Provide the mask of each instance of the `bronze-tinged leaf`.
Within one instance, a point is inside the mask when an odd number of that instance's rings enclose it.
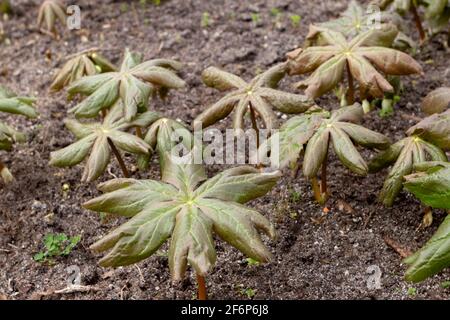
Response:
[[[442,87],[444,88],[439,88],[429,93],[423,100],[421,105],[422,111],[430,115],[435,113],[439,113],[445,111],[450,105],[450,87]]]
[[[439,147],[445,150],[450,150],[450,109],[440,114],[434,114],[424,119],[417,124],[410,128],[406,133],[411,136],[414,135],[418,136],[423,139],[430,142]]]
[[[376,65],[378,69],[389,75],[398,75],[423,74],[423,70],[421,66],[417,61],[407,54],[400,51],[388,48],[380,47],[372,47],[368,48],[360,48],[356,51],[362,55]]]
[[[307,85],[307,89],[304,91],[309,98],[314,99],[319,97],[325,93],[331,90],[342,80],[343,76],[344,69],[346,64],[346,58],[341,56],[337,56],[330,59],[324,63],[318,68],[315,71],[308,79],[303,82],[300,82],[297,86]]]
[[[289,74],[293,75],[296,74],[303,74],[312,72],[324,63],[333,57],[339,52],[340,48],[335,46],[325,46],[323,47],[310,47],[305,49],[301,51],[295,50],[288,54],[288,60]]]
[[[311,138],[308,143],[305,152],[303,163],[303,172],[306,177],[311,178],[315,177],[327,155],[329,143],[330,130],[325,125],[320,128],[317,131]]]
[[[202,112],[194,121],[194,123],[202,123],[202,127],[207,127],[225,118],[234,111],[233,116],[233,127],[237,132],[244,128],[245,122],[244,116],[250,110],[263,121],[266,129],[270,130],[278,127],[278,121],[273,109],[276,108],[282,112],[291,113],[298,113],[306,111],[309,107],[313,105],[313,101],[302,95],[288,93],[274,89],[285,74],[287,70],[287,63],[281,63],[270,68],[266,71],[258,75],[249,82],[247,82],[237,76],[214,67],[210,67],[204,70],[202,77],[206,85],[222,91],[229,90],[233,90],[214,104]]]
[[[221,91],[225,91],[229,90],[242,88],[247,86],[247,83],[239,77],[235,75],[215,67],[209,67],[202,72],[202,81],[208,86],[216,89]]]
[[[393,92],[394,88],[364,57],[358,54],[352,54],[348,60],[349,66],[351,73],[358,81],[361,87],[375,97],[383,98],[385,92]]]
[[[342,130],[354,141],[359,145],[370,148],[374,148],[382,150],[387,149],[390,145],[390,140],[384,135],[368,129],[359,125],[354,124],[350,123],[338,123],[340,122],[334,124],[334,126]]]
[[[204,167],[190,163],[178,164],[172,161],[171,157],[166,156],[165,172],[162,179],[169,183],[149,180],[119,179],[107,182],[99,187],[106,193],[84,204],[86,208],[96,211],[116,214],[132,218],[90,247],[97,252],[110,251],[99,261],[102,266],[115,266],[127,265],[141,261],[154,253],[170,237],[169,253],[169,266],[173,280],[181,280],[189,264],[199,275],[205,276],[212,268],[216,260],[214,233],[250,257],[262,262],[270,261],[271,254],[264,245],[259,232],[263,232],[271,237],[275,238],[275,231],[269,221],[258,212],[241,204],[264,194],[269,191],[279,177],[279,172],[269,173],[262,173],[251,167],[234,168],[226,171],[198,186],[204,178]],[[237,189],[240,192],[230,192]]]
[[[232,112],[236,105],[240,100],[240,96],[233,93],[227,95],[205,110],[201,114],[196,117],[195,122],[201,123],[203,128],[205,128],[216,123],[221,120],[225,118]],[[248,101],[244,101],[239,103],[243,105],[245,104],[248,106]]]
[[[342,130],[335,126],[330,127],[331,140],[336,154],[342,163],[348,168],[352,171],[360,175],[367,175],[368,169],[367,165],[359,153],[354,146],[352,142],[346,133]]]
[[[98,178],[101,174],[105,171],[110,159],[110,148],[108,144],[107,136],[98,136],[92,148],[91,153],[85,166],[82,178],[81,179],[82,182],[91,182]]]

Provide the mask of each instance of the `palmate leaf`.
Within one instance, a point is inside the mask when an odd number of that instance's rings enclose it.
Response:
[[[367,174],[367,165],[357,150],[354,144],[370,148],[381,149],[386,149],[390,144],[389,139],[383,135],[365,128],[352,122],[357,122],[362,118],[363,112],[359,103],[355,105],[339,109],[330,113],[324,112],[313,113],[294,117],[280,128],[280,164],[283,165],[291,164],[291,166],[296,162],[304,146],[306,146],[303,163],[303,172],[306,177],[311,178],[315,177],[318,171],[327,157],[329,145],[331,144],[340,161],[349,169],[355,173],[363,175]]]
[[[437,146],[425,140],[418,136],[414,135],[405,138],[397,142],[385,151],[376,156],[369,164],[369,172],[376,172],[394,163],[385,181],[379,197],[381,202],[388,206],[392,206],[395,199],[403,187],[403,179],[412,172],[414,165],[426,161],[448,161],[445,153]]]
[[[103,174],[110,160],[110,140],[118,149],[135,154],[147,154],[151,148],[144,140],[124,131],[133,126],[139,126],[146,127],[161,117],[159,114],[150,111],[138,115],[136,119],[132,122],[127,122],[121,117],[123,108],[122,104],[117,104],[108,114],[102,123],[81,123],[75,120],[67,119],[65,122],[67,128],[77,137],[78,141],[60,150],[51,153],[50,164],[59,167],[73,166],[81,162],[88,156],[81,181],[90,182],[96,179]]]
[[[404,262],[409,265],[408,269],[405,276],[406,280],[414,282],[420,282],[433,275],[450,266],[450,216],[448,215],[431,239],[419,250],[411,256],[405,259]]]
[[[450,164],[447,162],[427,162],[415,165],[415,170],[420,172],[405,177],[405,188],[416,196],[426,205],[435,208],[450,209]],[[403,261],[409,265],[405,278],[410,281],[417,282],[421,281],[439,272],[443,269],[450,266],[450,216],[448,216],[430,240],[419,250],[411,256]]]
[[[450,209],[450,163],[446,162],[427,162],[423,163],[419,163],[414,166],[414,170],[419,172],[405,177],[404,187],[418,198],[426,205],[435,208]]]
[[[291,114],[304,112],[313,105],[313,102],[302,95],[288,93],[275,89],[278,83],[286,73],[286,64],[279,64],[259,75],[249,82],[244,81],[242,78],[214,67],[210,67],[204,70],[202,74],[202,80],[208,86],[223,91],[233,90],[200,114],[195,120],[196,123],[201,123],[203,127],[207,127],[216,123],[220,120],[225,118],[234,110],[233,127],[236,129],[244,129],[244,116],[248,112],[250,107],[260,116],[264,123],[266,129],[270,130],[278,127],[278,122],[275,114],[273,108],[285,113]]]
[[[178,62],[172,60],[160,59],[149,60],[141,63],[137,56],[126,50],[120,71],[116,72],[109,72],[97,75],[88,76],[80,79],[71,85],[68,89],[69,95],[81,94],[89,96],[69,111],[74,113],[77,118],[81,117],[92,118],[97,116],[102,109],[110,108],[119,100],[125,105],[124,112],[124,116],[127,121],[131,121],[136,115],[138,111],[143,112],[147,110],[149,97],[152,92],[163,89],[178,89],[185,86],[185,82],[174,73],[182,67]]]
[[[167,118],[162,118],[152,123],[145,136],[144,141],[148,143],[151,148],[149,154],[141,155],[138,156],[138,166],[141,171],[147,169],[152,152],[156,150],[160,157],[160,163],[163,168],[164,165],[166,152],[175,152],[175,151],[188,153],[193,148],[194,144],[193,137],[190,131],[186,127],[185,125],[177,121]],[[178,144],[183,150],[179,149],[175,149]]]
[[[42,4],[39,10],[38,19],[37,23],[40,28],[52,33],[56,34],[56,26],[55,24],[58,19],[62,25],[66,26],[66,10],[64,4],[59,0],[45,0]]]
[[[298,87],[306,87],[306,95],[311,98],[316,98],[335,88],[341,82],[347,65],[351,74],[358,82],[361,89],[373,97],[382,98],[386,92],[393,92],[394,88],[379,71],[389,75],[406,75],[423,73],[421,66],[411,57],[405,53],[389,48],[398,34],[397,28],[391,24],[382,24],[380,29],[372,29],[362,33],[349,41],[341,33],[331,30],[312,25],[307,38],[318,45],[303,49],[297,49],[287,55],[289,74],[293,75],[313,72],[309,78],[299,83]]]
[[[434,114],[427,117],[414,126],[410,128],[407,132],[408,135],[416,135],[428,141],[432,141],[435,145],[445,150],[450,150],[450,108],[448,110],[442,113],[438,114]]]
[[[416,47],[415,42],[405,34],[402,32],[405,24],[401,16],[394,12],[368,13],[368,10],[364,9],[356,0],[351,0],[346,10],[342,13],[340,18],[322,23],[317,24],[317,26],[333,30],[341,33],[346,37],[354,37],[375,27],[376,23],[386,24],[390,23],[396,26],[399,32],[393,43],[393,47],[399,49]]]
[[[422,111],[430,115],[435,113],[439,113],[445,111],[450,105],[450,87],[443,87],[434,90],[427,95],[422,102],[421,107]]]
[[[100,265],[106,267],[128,265],[144,259],[155,253],[166,240],[170,238],[169,255],[169,266],[173,280],[181,280],[189,263],[198,274],[204,276],[214,266],[216,258],[213,237],[213,233],[255,260],[266,262],[271,259],[271,255],[262,242],[258,231],[264,232],[271,237],[275,236],[274,228],[260,213],[242,204],[263,195],[273,187],[280,176],[279,172],[262,173],[251,167],[246,166],[226,170],[198,186],[206,177],[203,167],[199,165],[174,163],[171,157],[167,155],[161,182],[152,180],[116,179],[102,184],[98,187],[105,194],[85,203],[84,207],[90,210],[125,216],[131,219],[91,246],[93,250],[101,252],[110,250],[100,261]]]
[[[58,91],[80,79],[85,76],[93,75],[104,72],[116,71],[115,66],[99,53],[94,50],[80,53],[66,62],[62,69],[57,73],[50,87],[51,91]]]

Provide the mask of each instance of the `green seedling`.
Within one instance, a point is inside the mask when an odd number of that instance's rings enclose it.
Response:
[[[37,262],[46,262],[52,264],[56,258],[66,256],[68,256],[80,241],[82,236],[78,235],[73,237],[69,237],[65,234],[47,234],[43,240],[45,251],[42,251],[34,255],[33,259]]]

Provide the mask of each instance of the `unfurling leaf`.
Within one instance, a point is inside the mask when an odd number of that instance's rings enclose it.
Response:
[[[59,0],[45,0],[42,4],[39,10],[38,19],[38,27],[51,33],[56,34],[57,33],[55,24],[58,19],[63,26],[67,25],[66,24],[66,10],[64,4]]]
[[[394,88],[379,71],[387,75],[406,75],[423,73],[421,66],[411,57],[405,53],[390,48],[398,32],[397,28],[390,24],[383,24],[380,29],[371,29],[360,34],[349,41],[341,33],[325,28],[312,25],[308,37],[309,41],[317,45],[309,47],[303,50],[296,50],[288,54],[288,69],[290,75],[303,74],[313,72],[309,78],[299,83],[300,87],[306,87],[307,96],[314,99],[335,88],[342,80],[347,67],[353,78],[357,80],[362,91],[367,93],[374,97],[382,98],[386,92],[393,92]]]
[[[131,123],[126,122],[121,116],[123,108],[122,104],[117,104],[108,114],[102,123],[81,123],[75,120],[66,120],[66,127],[80,140],[60,150],[51,153],[50,164],[59,167],[73,166],[81,162],[89,155],[82,178],[82,181],[90,182],[98,178],[105,170],[110,160],[110,143],[113,143],[117,148],[129,153],[138,154],[147,154],[151,148],[145,141],[129,133],[124,131],[133,126],[141,126],[146,127],[161,117],[157,113],[149,111],[140,115]]]
[[[310,178],[315,177],[322,164],[326,159],[330,143],[342,163],[353,172],[363,175],[367,174],[367,166],[354,145],[355,144],[369,148],[382,149],[386,149],[390,144],[389,139],[383,135],[365,128],[352,122],[359,122],[363,115],[363,111],[359,103],[355,105],[339,109],[330,113],[326,112],[315,112],[293,117],[280,128],[280,163],[283,167],[289,164],[293,166],[299,157],[302,150],[306,146],[303,163],[303,172],[306,177]]]
[[[127,121],[132,121],[138,112],[143,112],[147,111],[149,97],[152,92],[169,89],[178,89],[184,87],[185,82],[174,73],[182,67],[179,63],[171,60],[161,59],[157,59],[146,61],[140,64],[140,59],[135,55],[126,50],[122,66],[118,72],[109,72],[97,75],[88,76],[80,79],[72,84],[68,89],[69,95],[81,94],[89,96],[87,98],[70,110],[77,117],[82,117],[91,118],[96,117],[101,110],[110,108],[120,100],[124,105],[123,115]]]
[[[394,164],[387,177],[380,195],[380,200],[387,206],[392,206],[396,197],[402,189],[404,177],[408,175],[412,172],[414,165],[427,161],[448,161],[445,153],[438,147],[432,143],[426,141],[420,137],[414,135],[405,138],[394,144],[389,148],[375,157],[369,165],[369,172],[376,172],[394,163]]]
[[[104,212],[129,217],[128,221],[92,245],[93,250],[101,252],[110,250],[99,262],[103,267],[127,265],[143,260],[155,253],[166,240],[170,238],[169,255],[169,267],[174,280],[181,280],[189,263],[198,274],[204,276],[215,265],[216,255],[214,246],[213,233],[255,260],[265,262],[271,260],[271,255],[261,240],[259,232],[263,232],[271,237],[275,236],[274,228],[260,213],[242,204],[263,195],[273,187],[280,176],[279,172],[262,173],[251,167],[240,167],[227,170],[200,184],[206,177],[203,166],[191,164],[175,164],[170,155],[165,157],[168,162],[163,168],[162,181],[125,179],[117,179],[101,184],[98,188],[106,193],[84,204],[85,208],[99,212]]]
[[[68,60],[62,68],[56,75],[50,89],[53,91],[58,91],[80,79],[85,76],[89,76],[105,72],[115,71],[116,67],[96,51],[89,51],[87,52],[83,52]]]
[[[278,123],[277,118],[273,110],[274,108],[282,112],[291,114],[304,112],[313,105],[313,101],[302,95],[294,94],[285,92],[275,89],[279,82],[286,73],[286,64],[279,64],[259,75],[249,82],[244,81],[242,78],[214,67],[210,67],[204,70],[202,74],[203,81],[206,85],[217,89],[221,91],[233,90],[221,99],[201,113],[195,120],[196,123],[201,123],[203,127],[207,127],[216,123],[220,120],[226,118],[230,113],[234,111],[233,120],[233,125],[235,129],[244,129],[244,117],[250,108],[262,118],[266,129],[270,130],[278,127]]]

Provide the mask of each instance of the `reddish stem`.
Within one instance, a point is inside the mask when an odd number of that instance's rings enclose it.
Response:
[[[198,291],[198,300],[207,300],[207,292],[206,288],[205,279],[204,277],[198,274],[197,273]]]
[[[108,143],[118,162],[120,166],[122,171],[125,178],[129,178],[130,176],[130,175],[122,158],[119,151],[117,149],[113,142],[110,138],[107,138]]]
[[[413,2],[410,9],[413,15],[414,21],[419,32],[419,34],[421,42],[422,43],[425,41],[426,35],[422,25],[421,19],[418,13],[416,6],[415,6]]]

